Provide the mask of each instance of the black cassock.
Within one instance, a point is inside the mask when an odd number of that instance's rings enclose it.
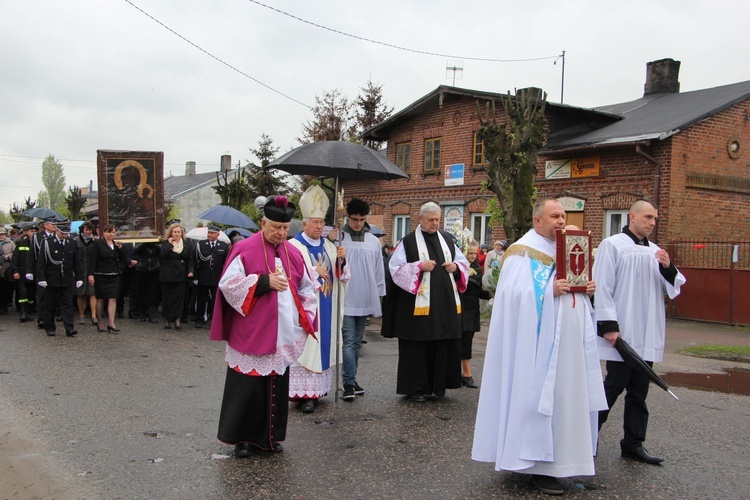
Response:
[[[445,261],[437,233],[430,234],[424,231],[423,235],[430,259],[437,262],[430,278],[430,313],[425,316],[413,316],[416,296],[403,290],[393,283],[389,272],[387,272],[387,293],[383,303],[383,317],[382,336],[399,339],[399,355],[397,385],[397,393],[410,396],[418,394],[444,396],[446,389],[461,388],[460,341],[462,335],[461,316],[457,311],[455,298],[449,274],[442,266]],[[416,234],[412,232],[403,239],[402,243],[408,263],[419,261]],[[449,233],[441,232],[454,257],[455,248],[452,237]],[[456,280],[460,280],[460,271],[453,273]]]

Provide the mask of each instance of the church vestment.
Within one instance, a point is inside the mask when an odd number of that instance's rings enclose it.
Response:
[[[331,388],[332,373],[337,357],[337,346],[339,351],[338,359],[341,360],[341,327],[343,323],[343,300],[345,293],[345,285],[349,280],[350,275],[348,265],[341,270],[335,269],[337,249],[327,238],[319,238],[317,242],[312,240],[303,233],[299,233],[289,242],[299,249],[306,264],[312,275],[319,280],[320,288],[316,293],[318,305],[317,314],[317,339],[308,337],[304,350],[297,362],[290,367],[290,385],[289,398],[294,399],[317,399],[327,394]],[[314,274],[314,268],[319,265],[324,267],[332,279],[328,282]],[[336,322],[337,302],[341,300],[339,310],[339,318]],[[339,287],[341,292],[341,297],[339,297]],[[340,280],[342,287],[338,286]]]
[[[557,477],[594,474],[593,456],[596,449],[598,411],[606,407],[597,350],[596,332],[589,297],[581,293],[553,296],[555,242],[544,238],[533,229],[505,251],[497,287],[490,326],[473,443],[472,460],[495,463],[495,469]]]
[[[399,355],[397,385],[397,393],[409,396],[432,395],[444,397],[445,389],[461,388],[460,345],[462,334],[460,293],[466,290],[469,272],[469,263],[454,243],[451,234],[440,231],[428,234],[418,226],[416,230],[405,237],[393,253],[389,261],[389,288],[384,301],[384,314],[382,332],[383,337],[399,338]],[[437,263],[431,272],[421,272],[422,261],[433,260]],[[454,262],[457,268],[454,273],[448,273],[442,265],[447,262]]]
[[[279,442],[285,440],[288,411],[287,401],[289,377],[288,368],[303,351],[308,335],[313,335],[316,309],[315,284],[309,275],[300,251],[286,241],[276,246],[265,240],[262,231],[235,244],[230,252],[219,284],[211,329],[211,340],[227,340],[225,360],[228,366],[218,434],[219,440],[229,444],[247,443],[263,450],[273,450]],[[286,291],[278,292],[270,288],[268,277],[270,273],[286,275],[289,287]]]

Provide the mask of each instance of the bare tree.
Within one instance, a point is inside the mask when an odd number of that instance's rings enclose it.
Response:
[[[495,101],[486,103],[484,117],[478,101],[477,108],[481,126],[477,132],[484,145],[484,151],[488,164],[488,177],[487,188],[496,195],[502,212],[503,225],[507,239],[512,242],[527,232],[533,226],[532,215],[535,193],[534,182],[537,171],[536,162],[538,150],[544,139],[544,114],[547,94],[533,89],[523,89],[514,96],[509,93],[500,99],[504,112],[505,123],[498,123]]]
[[[340,90],[336,89],[325,93],[322,97],[316,95],[316,105],[311,109],[314,118],[302,126],[303,136],[297,139],[301,145],[320,141],[327,141],[350,140],[355,134],[354,124],[352,122],[352,107],[347,97]]]

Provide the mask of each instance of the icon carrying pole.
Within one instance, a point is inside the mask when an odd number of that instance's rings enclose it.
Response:
[[[343,274],[343,263],[337,256],[335,263],[336,268],[334,272],[336,279],[336,315],[335,322],[336,344],[336,377],[334,402],[338,401],[339,392],[341,377],[340,378],[341,362],[341,293],[342,289],[341,284],[341,277]],[[335,244],[337,248],[341,245],[343,233],[342,234],[343,218],[338,221],[339,209],[343,214],[343,188],[339,194],[339,176],[336,177],[334,192],[334,205],[333,224],[335,228],[338,222],[338,230]]]

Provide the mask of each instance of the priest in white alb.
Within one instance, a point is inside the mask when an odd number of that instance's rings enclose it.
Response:
[[[561,494],[565,491],[557,478],[595,474],[593,455],[596,449],[598,411],[606,407],[597,350],[597,340],[589,297],[582,293],[570,293],[568,280],[554,278],[555,230],[565,228],[565,211],[557,200],[545,197],[534,206],[533,229],[506,250],[501,266],[490,326],[471,457],[478,461],[495,463],[495,469],[531,475],[531,484],[546,494]],[[589,282],[586,293],[594,294],[595,283]]]
[[[291,239],[290,243],[299,249],[311,275],[319,282],[317,319],[317,339],[308,337],[302,356],[290,367],[290,385],[289,396],[291,400],[298,401],[300,410],[305,413],[312,413],[319,399],[330,391],[334,368],[337,360],[341,360],[341,329],[343,322],[343,298],[350,275],[349,268],[345,261],[345,250],[342,246],[337,247],[327,238],[322,237],[325,219],[330,203],[327,195],[320,186],[315,185],[308,188],[300,198],[299,204],[303,219],[302,230]]]
[[[254,449],[271,452],[283,451],[280,442],[285,439],[288,414],[289,367],[302,353],[309,336],[314,336],[317,306],[315,292],[317,285],[312,279],[298,249],[285,240],[296,208],[284,196],[270,197],[265,205],[260,231],[249,238],[236,243],[229,254],[219,285],[211,330],[211,340],[227,342],[225,357],[227,372],[219,423],[218,440],[235,446],[235,456],[248,457]]]

